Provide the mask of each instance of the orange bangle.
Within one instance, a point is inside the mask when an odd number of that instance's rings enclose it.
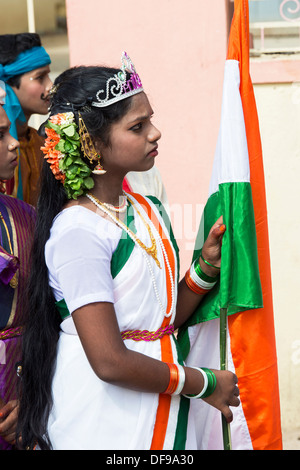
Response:
[[[192,279],[190,275],[190,271],[188,270],[185,275],[185,281],[190,290],[199,295],[202,294],[207,294],[209,291],[198,286]]]
[[[162,393],[166,394],[170,394],[170,395],[174,393],[178,386],[179,380],[179,373],[177,365],[172,363],[165,363],[168,365],[170,373],[170,378],[169,383],[167,389]]]

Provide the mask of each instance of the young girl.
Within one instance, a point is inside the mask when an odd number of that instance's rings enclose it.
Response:
[[[206,293],[217,281],[218,269],[199,260],[187,273],[186,277],[178,284],[177,246],[163,209],[158,201],[122,191],[123,179],[128,171],[145,171],[153,167],[161,135],[152,122],[153,112],[130,58],[124,52],[121,69],[94,67],[80,67],[64,73],[56,80],[44,153],[46,158],[38,211],[38,217],[33,252],[33,264],[29,289],[30,315],[24,340],[22,382],[19,427],[22,447],[31,449],[36,445],[41,449],[184,449],[189,401],[201,397],[224,413],[229,422],[233,418],[229,406],[239,405],[237,377],[229,371],[214,371],[184,367],[173,333],[190,315]],[[212,228],[201,253],[213,266],[220,266],[220,248],[224,227],[220,219]]]

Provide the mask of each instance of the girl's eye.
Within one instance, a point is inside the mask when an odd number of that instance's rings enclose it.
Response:
[[[138,131],[142,129],[143,123],[139,123],[137,124],[130,129],[130,130],[134,131]]]
[[[0,132],[0,139],[3,139],[4,137],[4,133],[2,132]]]

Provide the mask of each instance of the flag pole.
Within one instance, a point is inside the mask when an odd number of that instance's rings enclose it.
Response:
[[[226,370],[228,365],[227,356],[227,308],[221,308],[220,311],[220,370]],[[222,426],[223,440],[224,450],[232,450],[231,443],[231,439],[230,424],[226,420],[222,413]]]

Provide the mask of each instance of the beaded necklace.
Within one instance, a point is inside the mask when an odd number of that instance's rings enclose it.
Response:
[[[108,209],[118,213],[122,213],[126,211],[127,207],[127,199],[125,195],[123,195],[122,198],[123,198],[122,202],[119,206],[115,206],[111,204],[103,202],[98,201]]]
[[[138,214],[146,227],[148,231],[152,244],[150,248],[146,247],[144,243],[119,219],[112,214],[96,197],[89,194],[85,195],[101,210],[105,213],[121,228],[127,233],[130,237],[141,249],[151,276],[152,283],[155,295],[160,306],[162,312],[165,317],[170,317],[173,312],[175,297],[175,286],[172,274],[172,271],[164,245],[156,229],[151,222],[152,228],[151,230],[150,226],[143,217],[131,198],[126,194],[127,198]],[[151,256],[155,261],[158,267],[161,269],[159,261],[157,258],[157,248],[154,235],[153,235],[152,230],[156,233],[156,235],[167,266],[167,271],[170,279],[171,287],[171,303],[169,312],[166,312],[159,295],[157,287],[156,280],[150,261],[147,254]]]
[[[152,256],[159,268],[161,266],[157,257],[157,248],[155,239],[151,231],[150,227],[145,220],[138,211],[137,211],[141,218],[141,219],[147,228],[150,237],[151,243],[151,247],[148,248],[121,220],[114,216],[111,212],[107,207],[107,205],[99,200],[94,196],[87,194],[86,196],[99,208],[104,212],[120,227],[125,230],[126,233],[144,250],[151,256]]]

